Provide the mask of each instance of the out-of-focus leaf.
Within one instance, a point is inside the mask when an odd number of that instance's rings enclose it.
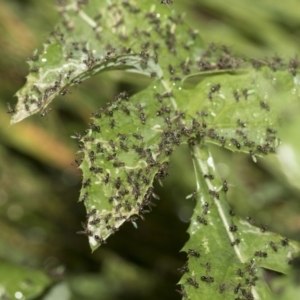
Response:
[[[71,299],[75,300],[79,299],[92,300],[104,300],[113,299],[118,295],[124,293],[131,295],[146,295],[157,283],[156,278],[145,272],[141,269],[124,261],[120,258],[110,254],[108,254],[103,264],[101,273],[84,273],[67,277],[64,281],[59,283],[52,287],[50,291],[44,296],[43,300],[50,300],[59,299],[66,300]]]
[[[60,282],[52,287],[48,293],[43,297],[43,300],[54,300],[58,299],[63,300],[68,300],[72,299],[71,297],[71,293],[68,284],[65,282]]]
[[[3,141],[7,144],[14,147],[23,153],[36,158],[44,163],[64,169],[65,168],[70,167],[74,151],[67,145],[57,140],[49,133],[34,124],[27,122],[19,126],[11,127],[7,126],[9,119],[2,109],[0,112],[1,119],[0,123],[1,127],[0,131]]]
[[[19,299],[23,300],[28,299],[32,299],[40,294],[51,282],[49,278],[41,271],[13,265],[6,262],[0,261],[0,293],[1,299]]]

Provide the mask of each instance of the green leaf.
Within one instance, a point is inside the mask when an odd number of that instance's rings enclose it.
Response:
[[[50,284],[50,280],[42,271],[18,266],[5,262],[1,262],[0,273],[0,293],[1,299],[32,299],[40,294]]]
[[[299,101],[299,77],[294,77],[286,70],[278,70],[276,73],[266,66],[265,68],[258,70],[249,69],[242,72],[222,74],[205,77],[204,73],[202,80],[195,88],[187,90],[179,87],[173,90],[174,97],[179,109],[184,111],[189,116],[197,121],[199,128],[201,128],[201,134],[206,142],[212,143],[226,148],[235,151],[250,153],[253,158],[256,155],[264,155],[270,153],[274,153],[280,142],[277,132],[283,120],[283,113],[287,108],[292,110]]]
[[[182,117],[178,112],[174,113],[170,103],[172,103],[172,94],[165,90],[164,86],[157,81],[141,92],[129,98],[128,94],[124,92],[117,96],[115,102],[106,108],[102,108],[94,114],[94,118],[87,135],[81,138],[79,143],[84,153],[84,158],[80,167],[83,172],[83,185],[80,198],[85,204],[87,208],[87,223],[81,233],[87,234],[93,251],[111,234],[115,232],[125,221],[131,221],[135,227],[136,215],[142,215],[151,209],[151,199],[154,195],[152,184],[154,178],[160,180],[167,176],[168,160],[174,148],[183,142],[188,140],[188,136],[179,136],[180,126],[175,130],[174,125],[181,122]]]
[[[282,237],[276,234],[254,227],[246,221],[234,216],[232,211],[229,207],[226,198],[227,186],[217,174],[213,159],[206,146],[193,146],[192,153],[197,182],[196,197],[196,205],[189,229],[190,239],[182,249],[189,255],[188,263],[179,270],[184,274],[180,282],[181,286],[181,293],[193,299],[232,299],[248,295],[250,300],[252,295],[256,299],[273,299],[258,269],[262,267],[284,273],[290,272],[289,261],[300,252],[300,244]]]
[[[18,102],[11,120],[11,124],[16,123],[29,116],[38,112],[43,116],[50,111],[46,108],[57,95],[65,95],[69,92],[70,86],[78,84],[102,71],[114,69],[124,70],[158,78],[169,77],[173,80],[180,80],[182,76],[197,70],[196,60],[200,58],[203,47],[202,42],[195,31],[191,30],[183,21],[183,15],[178,14],[173,10],[159,3],[155,4],[148,1],[108,1],[90,0],[88,5],[80,5],[78,1],[69,0],[66,4],[58,7],[61,15],[61,23],[51,34],[44,47],[44,51],[39,56],[35,54],[29,58],[30,72],[27,78],[27,83],[17,94]],[[167,57],[176,63],[172,66],[170,61]]]

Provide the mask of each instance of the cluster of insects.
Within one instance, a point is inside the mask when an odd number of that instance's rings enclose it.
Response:
[[[98,244],[105,244],[107,236],[116,232],[121,224],[126,221],[135,224],[138,215],[142,217],[154,207],[153,199],[160,199],[154,192],[152,184],[154,178],[159,182],[168,176],[169,158],[177,146],[186,143],[192,147],[206,139],[223,146],[232,146],[239,150],[247,149],[252,158],[257,154],[274,153],[278,139],[276,130],[270,127],[266,128],[263,140],[258,144],[252,140],[250,130],[251,126],[250,121],[241,116],[235,117],[233,122],[237,129],[233,133],[227,134],[213,126],[211,110],[224,91],[224,84],[213,82],[206,91],[207,107],[192,117],[179,110],[175,110],[171,104],[176,94],[169,90],[156,91],[151,99],[156,103],[149,108],[147,103],[136,103],[130,99],[129,93],[124,91],[115,96],[112,102],[92,114],[92,119],[85,135],[75,134],[80,149],[84,154],[84,159],[75,160],[76,167],[82,166],[84,176],[80,198],[89,209],[83,228],[78,234],[83,234]],[[184,41],[176,32],[183,21],[182,15],[174,15],[167,18],[161,18],[153,11],[147,12],[127,1],[121,1],[121,8],[116,4],[109,4],[109,11],[118,16],[113,22],[111,28],[116,32],[119,42],[103,43],[105,36],[101,26],[103,19],[100,13],[89,20],[97,42],[101,41],[102,52],[97,53],[91,50],[95,48],[84,42],[69,41],[66,35],[58,28],[52,32],[49,44],[54,40],[65,44],[67,51],[63,54],[67,65],[80,57],[80,62],[88,72],[93,72],[100,65],[126,65],[130,56],[135,55],[141,70],[146,71],[154,80],[162,77],[156,69],[152,69],[153,64],[161,64],[166,71],[163,77],[169,79],[174,86],[187,75],[197,71],[224,70],[235,71],[245,63],[242,59],[236,58],[226,46],[219,47],[212,43],[202,55],[189,55],[198,33],[185,27]],[[236,269],[235,274],[238,279],[235,283],[221,283],[214,272],[214,265],[210,262],[200,263],[200,259],[206,259],[202,250],[187,249],[189,260],[197,260],[199,265],[204,268],[202,273],[196,275],[188,263],[177,270],[184,275],[186,280],[177,291],[184,298],[188,298],[188,289],[199,289],[203,286],[217,288],[220,294],[230,292],[236,300],[255,300],[251,290],[255,286],[258,279],[256,261],[263,261],[289,245],[289,240],[284,238],[279,241],[269,241],[265,248],[253,251],[253,259],[242,267]],[[65,83],[72,85],[81,83],[81,79],[74,76],[75,68],[68,69],[58,74],[47,87],[35,83],[32,87],[32,96],[25,94],[23,100],[24,109],[29,112],[35,108],[43,109],[40,116],[45,116],[51,112],[51,108],[46,108],[47,100],[57,93],[63,96],[70,92]],[[285,68],[295,77],[300,66],[299,59],[293,58],[286,66],[278,56],[269,61],[251,61],[255,68],[269,67],[274,71]],[[253,101],[250,87],[230,90],[234,106]],[[203,202],[196,220],[202,229],[209,227],[209,214],[212,202]],[[128,14],[139,15],[149,24],[143,28],[135,27],[127,31],[123,30],[127,25]],[[37,55],[29,56],[31,76],[38,76],[41,71]],[[60,0],[63,30],[72,31],[75,25],[65,16],[64,1]],[[221,193],[228,193],[228,182],[224,180],[220,189],[207,191],[214,200],[219,200]],[[227,229],[235,238],[229,242],[235,248],[242,242],[238,235],[238,225],[232,224]],[[268,114],[272,109],[269,102],[259,98],[256,102],[257,107],[264,114]],[[122,118],[130,118],[137,129],[136,133],[122,128]],[[98,193],[102,198],[98,201],[105,201],[108,208],[105,212],[97,210],[93,204],[99,198]],[[160,58],[159,53],[167,51],[176,60],[172,61]],[[87,4],[89,0],[77,0],[77,11]],[[204,174],[206,182],[214,181],[214,175]],[[171,5],[174,1],[162,0],[161,5]],[[15,114],[17,109],[9,107],[8,114]],[[155,125],[159,133],[151,134]],[[192,195],[192,199],[196,200],[197,196],[196,190]],[[189,57],[201,57],[198,61],[194,61]],[[260,230],[264,233],[267,228],[264,224]],[[130,43],[132,38],[140,43]],[[249,216],[248,222],[253,225],[253,221]],[[155,142],[149,142],[153,136]],[[128,163],[133,158],[134,164]],[[99,193],[101,188],[106,193]]]
[[[103,48],[103,41],[107,33],[103,32],[101,23],[104,19],[100,13],[91,17],[90,26],[96,37],[95,45],[90,46],[85,42],[79,42],[69,38],[64,32],[74,31],[77,26],[68,20],[69,11],[64,8],[65,4],[62,0],[59,5],[62,18],[62,31],[58,26],[50,35],[49,43],[58,41],[64,44],[66,51],[64,57],[68,63],[71,59],[79,59],[88,69],[92,69],[97,65],[113,62],[127,63],[126,55],[133,54],[139,55],[141,69],[149,69],[149,76],[156,77],[162,76],[151,68],[149,62],[160,63],[168,71],[169,81],[179,81],[185,76],[193,72],[209,70],[222,70],[226,69],[235,70],[242,65],[243,60],[234,57],[229,49],[224,44],[220,47],[212,43],[208,47],[201,55],[189,55],[190,51],[199,51],[191,49],[189,39],[196,40],[198,36],[197,32],[190,29],[184,24],[182,14],[172,15],[165,19],[161,18],[154,12],[149,12],[142,9],[128,1],[121,1],[120,5],[113,3],[108,4],[108,8],[111,13],[118,16],[118,20],[111,24],[119,38],[115,40],[113,44],[107,43]],[[69,88],[61,88],[65,83],[63,79],[70,80],[72,85],[82,82],[77,78],[70,78],[75,70],[71,69],[60,74],[54,84],[42,89],[38,87],[34,91],[36,95],[35,99],[24,98],[24,107],[27,111],[31,111],[31,105],[35,104],[35,108],[44,108],[44,102],[57,92],[64,96],[69,92]],[[219,134],[214,128],[208,128],[207,132],[200,132],[200,136],[207,136],[225,146],[227,138]],[[126,21],[132,17],[144,19],[148,26],[146,30],[126,25]],[[239,150],[243,145],[250,148],[251,156],[255,156],[253,143],[244,138],[242,142],[236,137],[231,143]],[[159,60],[159,54],[165,48],[171,55],[177,56],[173,64],[164,60]],[[257,151],[263,154],[267,152],[273,152],[274,148],[269,141],[262,145],[257,145]],[[39,72],[39,67],[37,54],[28,58],[31,64],[30,72]],[[208,99],[212,101],[221,89],[221,84],[217,83],[210,88]],[[242,98],[248,99],[247,89],[233,91],[233,96],[237,102]],[[280,59],[276,57],[268,64],[272,69],[277,69],[284,65]],[[288,68],[294,74],[299,66],[299,61],[295,58],[290,61]],[[270,105],[262,99],[259,104],[263,110],[270,111]],[[85,0],[78,0],[76,12],[89,2]],[[101,40],[101,46],[103,50],[96,54],[91,49],[97,49],[98,40]],[[141,123],[145,124],[147,116],[141,111],[140,116]],[[184,33],[179,39],[176,30],[180,27]],[[245,121],[239,120],[238,125],[244,129]],[[173,1],[159,1],[165,5],[171,5]],[[131,37],[139,41],[139,43],[129,43]],[[51,110],[44,110],[41,115],[46,116]],[[199,61],[193,61],[190,57],[201,57]],[[165,122],[170,126],[170,119],[166,115]],[[123,105],[124,111],[129,115],[130,111]],[[123,27],[128,27],[127,34],[124,33]],[[111,129],[116,125],[111,121]],[[172,148],[166,152],[172,154]],[[13,114],[16,110],[9,110]],[[195,141],[191,139],[191,145]]]
[[[233,299],[248,300],[254,300],[255,298],[252,290],[256,285],[259,278],[257,275],[258,265],[261,261],[266,259],[274,253],[278,253],[281,249],[289,246],[289,238],[283,238],[276,241],[269,241],[262,250],[257,250],[253,252],[253,258],[243,266],[237,268],[235,272],[236,278],[235,284],[231,281],[220,283],[219,279],[212,274],[212,262],[200,263],[205,269],[205,274],[201,273],[201,269],[195,271],[199,266],[199,260],[202,261],[207,258],[207,255],[201,254],[199,250],[192,249],[188,249],[187,253],[190,260],[177,270],[183,275],[184,284],[181,284],[180,289],[176,291],[185,298],[188,299],[190,289],[200,289],[205,283],[209,288],[211,284],[214,288],[218,286],[219,293],[232,293]],[[202,216],[197,216],[196,221],[202,225],[206,225],[208,224],[205,216],[207,213],[211,204],[205,202],[202,206]],[[235,235],[238,235],[239,227],[233,224],[227,229]],[[238,246],[241,242],[240,237],[236,237],[231,243],[231,246]],[[223,180],[222,191],[227,194],[228,188],[228,184],[226,180]],[[204,178],[209,181],[211,181],[215,178],[209,174],[203,174]],[[265,232],[269,226],[266,225],[260,225],[260,231]],[[252,225],[256,222],[250,217],[247,217],[247,221]],[[277,133],[270,129],[267,129],[268,133]],[[231,209],[229,215],[234,216],[234,213]],[[196,266],[192,266],[191,262],[196,262]]]
[[[168,169],[169,163],[165,160],[172,152],[174,147],[187,140],[193,132],[197,131],[198,126],[195,120],[187,127],[183,125],[185,115],[178,111],[173,113],[169,106],[163,103],[173,95],[168,92],[157,95],[158,103],[154,105],[159,107],[159,114],[154,111],[150,119],[161,124],[165,129],[160,134],[160,139],[156,147],[147,147],[147,141],[151,136],[146,136],[142,133],[149,128],[148,122],[149,110],[144,104],[134,104],[133,101],[128,101],[129,96],[127,92],[122,92],[114,97],[114,102],[92,114],[93,121],[89,123],[90,127],[85,136],[75,133],[75,138],[79,140],[79,146],[88,163],[88,172],[84,169],[85,178],[83,182],[81,198],[88,207],[90,199],[90,191],[94,182],[98,181],[109,188],[111,196],[107,200],[111,206],[112,216],[106,222],[100,212],[88,217],[90,225],[96,228],[104,228],[111,233],[116,230],[111,224],[124,220],[133,220],[128,217],[133,214],[142,215],[150,211],[153,204],[151,198],[159,198],[154,193],[151,185],[154,177],[159,181],[168,176]],[[123,115],[129,113],[141,129],[130,134],[118,126],[117,120]],[[135,156],[137,163],[141,161],[144,167],[128,166],[121,159],[125,152]],[[103,130],[100,130],[99,121],[104,127],[108,125],[113,131],[114,138],[103,140]],[[101,132],[101,141],[97,138]],[[114,175],[115,168],[118,175]]]
[[[252,288],[256,286],[256,284],[259,279],[257,275],[257,267],[254,259],[252,259],[242,267],[238,267],[236,270],[236,278],[235,283],[232,281],[220,283],[218,279],[211,274],[213,270],[210,262],[200,264],[204,269],[204,274],[196,275],[194,271],[192,273],[189,266],[187,262],[183,267],[182,267],[177,270],[181,273],[184,274],[185,284],[181,284],[179,290],[176,290],[179,294],[188,299],[188,292],[190,288],[199,289],[201,284],[211,287],[215,289],[221,294],[226,293],[231,293],[234,299],[249,300],[253,300],[255,299],[252,292]],[[199,253],[195,250],[189,249],[188,252],[190,256],[194,256],[194,259],[198,259],[200,256],[192,254]]]

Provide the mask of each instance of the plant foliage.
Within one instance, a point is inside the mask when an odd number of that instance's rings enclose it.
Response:
[[[132,95],[125,91],[115,96],[110,103],[93,113],[85,135],[76,134],[83,157],[76,161],[84,174],[80,199],[87,208],[87,219],[79,233],[87,235],[93,252],[125,222],[131,222],[136,226],[137,218],[150,211],[153,203],[158,196],[154,193],[153,180],[162,181],[168,174],[169,159],[176,147],[186,143],[190,146],[196,177],[196,189],[188,198],[194,199],[196,203],[189,230],[190,238],[182,250],[188,253],[188,262],[180,270],[183,274],[178,291],[185,299],[274,299],[261,275],[261,267],[287,274],[290,270],[289,263],[299,251],[298,243],[255,226],[251,218],[244,220],[234,215],[227,202],[226,195],[228,184],[218,174],[208,147],[209,142],[236,152],[248,153],[256,163],[257,157],[275,153],[280,141],[278,130],[285,121],[286,108],[296,107],[299,97],[299,63],[296,57],[287,62],[278,57],[262,60],[253,60],[243,57],[236,57],[227,46],[204,45],[197,31],[185,25],[184,14],[178,13],[172,1],[134,1],[60,0],[57,6],[61,16],[61,22],[50,35],[41,54],[35,53],[29,58],[30,72],[25,86],[17,93],[18,103],[15,109],[10,109],[12,125],[35,113],[44,116],[51,111],[48,106],[57,95],[66,95],[72,87],[101,72],[116,69],[152,77],[152,81],[142,92]]]

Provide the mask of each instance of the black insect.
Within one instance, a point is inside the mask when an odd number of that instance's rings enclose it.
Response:
[[[81,164],[83,160],[84,159],[75,159],[75,161],[74,162],[77,167],[79,167]],[[72,165],[74,165],[73,163]]]
[[[116,147],[114,142],[111,140],[110,139],[109,144],[113,151],[116,151]]]
[[[240,149],[241,145],[240,144],[236,139],[232,138],[230,141],[235,145],[237,149]]]
[[[206,271],[208,274],[211,270],[211,264],[208,262],[204,264],[204,266],[206,270]]]
[[[269,105],[265,102],[261,100],[260,103],[261,108],[266,109],[264,110],[270,111],[270,109]]]
[[[235,225],[233,225],[229,227],[229,230],[232,232],[236,232],[238,229],[239,228]]]
[[[88,223],[91,225],[95,225],[100,223],[100,218],[96,218]]]
[[[156,72],[154,71],[150,73],[150,77],[153,78],[157,77],[158,76]]]
[[[133,135],[133,137],[139,140],[143,140],[143,137],[140,135],[135,133],[131,134]]]
[[[201,281],[203,281],[207,283],[213,283],[214,281],[214,277],[208,276],[202,276],[200,277]]]
[[[183,274],[184,273],[188,273],[189,271],[189,269],[187,263],[185,265],[177,269],[179,272]]]
[[[165,152],[166,156],[170,156],[172,154],[173,150],[174,149],[169,148],[165,150]]]
[[[114,153],[109,155],[106,157],[107,162],[108,161],[112,160],[116,157],[116,153]]]
[[[35,55],[28,57],[27,61],[37,61],[38,59],[38,55]]]
[[[172,126],[171,120],[170,117],[167,117],[163,120],[165,120],[165,122],[169,128]]]
[[[73,69],[74,70],[69,70],[67,73],[66,78],[69,79],[70,79],[71,75],[73,74],[75,70]]]
[[[240,96],[237,90],[234,90],[233,94],[236,101],[237,102],[239,102]]]
[[[269,128],[266,129],[267,134],[275,134],[278,132],[276,130]]]
[[[268,154],[268,148],[264,145],[259,145],[256,147],[258,151],[264,154]]]
[[[261,251],[255,251],[254,254],[254,256],[259,257],[265,258],[269,255],[265,252]]]
[[[245,139],[247,139],[247,135],[242,131],[240,130],[236,130],[236,134],[244,138]]]
[[[169,98],[173,97],[173,96],[172,92],[166,92],[161,95],[163,98]]]
[[[214,178],[214,176],[210,174],[204,174],[204,178],[211,180],[215,179]]]
[[[169,73],[173,75],[175,72],[174,67],[173,69],[172,65],[169,64],[168,68],[169,72]]]
[[[89,154],[89,158],[91,163],[93,164],[95,160],[95,155],[94,151],[90,151]]]
[[[200,256],[199,252],[196,251],[191,249],[188,249],[188,254],[197,258],[201,257]]]
[[[83,222],[81,223],[84,230],[82,231],[75,232],[78,234],[83,234],[89,236],[93,236],[93,232],[87,228],[85,224]]]
[[[255,264],[255,262],[253,259],[246,265],[246,269],[249,274],[249,275],[254,277],[257,271]]]
[[[91,180],[89,177],[87,180],[83,182],[83,188],[85,188],[89,186],[90,186],[91,182]]]
[[[243,128],[247,127],[246,126],[246,122],[245,124],[242,120],[238,119],[237,121],[238,125],[242,127]]]
[[[108,173],[107,172],[104,180],[105,185],[106,184],[108,184],[110,179],[110,174]]]
[[[197,115],[199,115],[201,117],[207,117],[208,115],[208,113],[204,111],[197,111]]]
[[[224,138],[223,136],[219,138],[219,140],[222,146],[224,147],[226,143],[226,141],[225,136]]]
[[[243,277],[244,274],[241,268],[238,268],[237,273],[238,276]]]
[[[269,244],[271,248],[272,248],[275,253],[276,251],[277,253],[278,249],[276,245],[273,241],[270,241]]]
[[[220,84],[215,84],[217,85],[212,86],[210,91],[212,92],[210,93],[214,93],[220,90],[221,86]]]
[[[39,67],[32,67],[34,68],[30,68],[29,71],[29,72],[34,73],[38,73],[39,71]]]
[[[157,98],[159,102],[162,102],[164,97],[162,97],[164,96],[160,94],[156,94],[156,98]]]
[[[85,193],[82,198],[81,201],[86,201],[88,198],[88,192],[85,192]]]
[[[94,235],[95,240],[102,244],[106,244],[106,241],[98,235]]]
[[[228,190],[228,185],[226,180],[223,180],[223,191],[226,193]]]
[[[180,285],[181,290],[180,288],[180,290],[176,290],[176,292],[178,292],[182,297],[187,298],[188,298],[188,296],[184,289],[184,286],[182,285]]]
[[[96,145],[96,149],[97,153],[103,153],[104,151],[104,150],[101,146],[100,142],[99,141]]]
[[[209,209],[209,204],[210,203],[206,202],[202,205],[203,210],[202,210],[204,215],[206,215],[208,213]]]
[[[102,173],[103,173],[103,168],[97,167],[92,166],[92,167],[89,168],[90,171],[95,174]]]
[[[221,87],[221,85],[219,84],[215,84],[217,85],[212,86],[208,95],[209,100],[212,100],[213,94],[219,91]]]
[[[147,177],[143,175],[142,178],[143,183],[147,185],[151,182],[150,181]]]
[[[242,92],[245,99],[246,101],[248,98],[248,90],[247,89],[243,89],[243,91]]]
[[[129,150],[129,149],[121,140],[120,143],[120,148],[125,151],[128,152]]]
[[[66,88],[66,89],[61,90],[59,93],[60,95],[65,96],[68,92],[69,94],[69,89]]]
[[[113,129],[115,126],[115,120],[113,119],[111,119],[109,124],[111,129]]]
[[[205,225],[207,225],[208,224],[206,219],[202,218],[204,217],[197,216],[197,221],[202,224]]]
[[[122,183],[120,177],[117,177],[115,184],[115,187],[118,189],[120,189]]]
[[[144,113],[142,113],[144,112],[140,113],[140,119],[142,124],[145,125],[146,121],[146,117]]]
[[[129,115],[130,113],[129,109],[124,105],[121,105],[121,109],[122,109],[124,113],[125,111],[125,114]]]
[[[113,164],[114,167],[119,168],[120,167],[124,167],[125,165],[125,163],[120,161],[114,161]]]
[[[252,279],[248,278],[245,279],[245,284],[250,287],[253,286],[254,286],[257,284],[254,282],[258,280],[258,277],[254,276]]]
[[[187,280],[187,284],[188,283],[194,287],[197,288],[199,288],[199,284],[192,278],[188,278]]]
[[[232,247],[233,246],[240,244],[240,239],[238,238],[236,239],[232,242],[231,243]]]
[[[216,191],[212,190],[209,190],[209,194],[211,194],[214,198],[219,199],[219,195]]]
[[[230,215],[233,216],[235,215],[235,213],[233,209],[230,209],[229,212]]]
[[[95,124],[92,122],[90,123],[89,124],[89,125],[92,130],[97,132],[100,133],[100,126]]]
[[[242,286],[241,282],[240,284],[239,282],[236,287],[234,289],[234,293],[237,294]]]
[[[126,200],[124,204],[124,206],[127,211],[131,211],[132,207],[128,200]]]
[[[115,208],[115,212],[118,213],[122,207],[122,204],[118,204]]]
[[[119,139],[125,141],[127,139],[127,135],[125,134],[118,133],[117,136]]]
[[[111,213],[107,215],[104,219],[106,224],[107,224],[110,219],[111,219],[112,215]]]
[[[246,220],[250,223],[248,224],[254,224],[255,223],[254,219],[250,216],[249,216],[247,218],[246,216]]]
[[[46,108],[41,114],[42,117],[44,117],[50,113],[51,113],[52,109],[53,108]]]
[[[40,95],[42,94],[42,93],[38,87],[37,85],[33,85],[33,88],[32,89]]]
[[[284,247],[289,245],[289,239],[287,238],[285,238],[281,240],[281,245],[284,246]]]
[[[263,226],[262,224],[260,228],[261,232],[265,232],[267,230],[269,226],[265,224]]]

